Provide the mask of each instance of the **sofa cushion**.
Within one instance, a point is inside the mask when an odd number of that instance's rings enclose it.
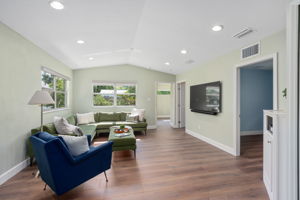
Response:
[[[58,134],[56,130],[55,125],[52,123],[50,123],[43,126],[43,131],[46,132],[47,132],[53,135],[57,135]]]
[[[76,125],[76,120],[74,115],[72,115],[68,117],[67,117],[66,121],[67,120],[69,124]]]
[[[79,125],[79,126],[81,129],[84,135],[91,135],[92,140],[93,139],[96,133],[96,125],[90,124],[88,125]]]
[[[96,129],[108,129],[112,126],[115,125],[115,122],[101,122],[97,123],[92,124],[94,125],[98,128]]]
[[[116,121],[126,121],[126,119],[127,113],[125,112],[116,112],[113,114],[118,115],[118,120]]]
[[[109,121],[120,121],[120,115],[116,113],[110,112],[103,112],[99,113],[100,115],[100,122]]]
[[[99,112],[95,113],[94,114],[94,118],[96,123],[100,122],[101,113]]]
[[[131,126],[133,128],[142,128],[147,127],[147,123],[145,122],[136,122],[138,123],[134,122],[123,121],[119,121],[114,124],[119,125],[124,125]]]

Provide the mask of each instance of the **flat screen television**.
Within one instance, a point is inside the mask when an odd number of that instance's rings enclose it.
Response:
[[[221,104],[222,100],[222,85],[220,81],[216,81],[218,82],[214,82],[197,85],[194,85],[190,87],[190,108],[192,112],[195,112],[207,114],[216,115],[221,112],[222,106]]]

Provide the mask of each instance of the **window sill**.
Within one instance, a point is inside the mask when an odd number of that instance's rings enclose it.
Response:
[[[71,110],[70,108],[60,108],[62,109],[57,109],[49,110],[42,112],[45,114],[49,113],[62,111]]]
[[[135,105],[131,106],[93,106],[93,108],[123,108],[121,107],[129,108],[133,108],[137,106]]]

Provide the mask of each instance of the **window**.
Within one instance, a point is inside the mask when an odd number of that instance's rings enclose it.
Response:
[[[46,111],[58,109],[62,109],[67,107],[67,79],[63,77],[58,75],[59,74],[49,72],[43,69],[42,68],[41,74],[41,78],[42,90],[48,91],[49,93],[52,97],[56,104],[52,104],[44,105],[44,110]]]
[[[157,91],[157,95],[170,95],[171,93],[171,91]]]
[[[135,84],[127,83],[94,83],[93,88],[93,105],[96,106],[135,106],[136,104],[136,86]]]

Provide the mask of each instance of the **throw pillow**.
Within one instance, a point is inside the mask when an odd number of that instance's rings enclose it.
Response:
[[[82,124],[95,123],[94,114],[93,112],[89,112],[91,113],[86,113],[82,114],[78,113],[76,114],[77,118],[77,123],[78,125]]]
[[[66,135],[74,135],[72,134],[79,135],[83,135],[82,130],[78,127],[68,123],[68,122],[65,118],[61,117],[54,117],[54,125],[56,129],[56,130],[59,134]]]
[[[87,138],[87,136],[74,136],[62,135],[58,135],[61,136],[63,138],[72,156],[78,156],[89,151],[89,146]]]
[[[139,115],[137,115],[127,114],[126,119],[127,122],[138,122],[139,120]]]
[[[132,113],[131,111],[131,115],[138,115],[139,117],[139,121],[144,121],[145,109],[139,109],[133,108]]]

